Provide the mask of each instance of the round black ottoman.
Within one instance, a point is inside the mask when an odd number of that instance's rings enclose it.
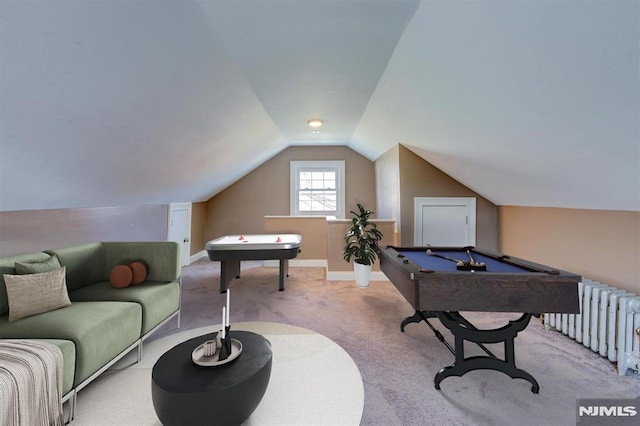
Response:
[[[238,358],[226,364],[213,367],[205,367],[194,364],[191,357],[192,351],[199,345],[208,340],[215,339],[216,333],[200,336],[186,341],[176,346],[161,356],[155,364],[152,371],[152,396],[155,412],[163,425],[239,425],[251,415],[260,402],[266,390],[270,377],[272,361],[272,351],[270,342],[262,336],[252,332],[231,330],[231,337],[241,342],[244,349]]]

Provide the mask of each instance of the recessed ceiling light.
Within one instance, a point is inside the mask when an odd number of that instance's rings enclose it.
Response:
[[[320,134],[320,130],[312,130],[311,133],[314,134]]]
[[[309,119],[308,121],[308,125],[313,128],[318,128],[322,126],[323,124],[323,120],[319,119]]]

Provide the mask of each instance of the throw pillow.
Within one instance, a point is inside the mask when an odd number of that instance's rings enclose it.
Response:
[[[125,265],[117,265],[111,270],[109,280],[113,288],[124,288],[128,286],[132,283],[133,277],[133,272],[129,266]]]
[[[145,263],[141,261],[136,261],[129,264],[130,269],[131,269],[133,274],[133,278],[131,284],[136,285],[141,284],[146,278],[148,273],[148,269]]]
[[[23,262],[15,262],[14,266],[17,274],[28,274],[46,272],[61,268],[61,266],[56,256],[51,256],[46,260],[38,262],[29,263]]]
[[[51,311],[71,305],[67,290],[65,276],[65,267],[51,271],[31,274],[19,275],[4,274],[9,310],[9,322],[15,321],[19,319]]]

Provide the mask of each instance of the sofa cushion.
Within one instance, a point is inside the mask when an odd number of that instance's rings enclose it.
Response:
[[[125,302],[76,302],[64,308],[9,323],[7,317],[0,317],[0,338],[55,339],[73,340],[76,348],[76,364],[74,382],[74,387],[81,383],[127,348],[136,342],[140,337],[142,310],[140,304]]]
[[[42,252],[35,252],[37,253],[32,253],[14,256],[0,258],[0,316],[8,315],[8,303],[3,275],[6,274],[16,274],[15,265],[16,262],[38,262],[47,260],[51,257],[49,254]]]
[[[57,346],[62,351],[63,359],[63,372],[62,395],[66,395],[72,388],[75,371],[76,355],[75,346],[73,342],[69,340],[55,339],[33,339],[35,340],[47,342]]]
[[[101,282],[90,285],[70,293],[70,297],[73,303],[81,301],[123,301],[139,303],[142,307],[142,327],[140,331],[143,336],[179,308],[180,294],[180,288],[177,282],[166,283],[148,280],[141,284],[120,289],[112,288],[108,281]]]
[[[8,320],[11,322],[27,317],[47,312],[67,306],[71,304],[67,292],[65,281],[65,268],[63,267],[52,271],[46,272],[22,275],[4,275],[9,307],[9,315]]]
[[[50,256],[47,260],[36,262],[23,262],[19,261],[15,262],[15,269],[17,274],[29,274],[45,272],[51,271],[60,268],[61,266],[56,256]]]
[[[177,280],[181,273],[180,254],[180,245],[175,242],[165,242],[103,242],[105,253],[105,266],[109,272],[116,264],[130,264],[131,262],[143,260],[148,265],[148,274],[146,279],[152,281],[164,281],[169,282]],[[101,280],[109,279],[106,277]]]
[[[90,243],[49,250],[45,252],[56,256],[62,266],[66,266],[67,270],[67,285],[69,292],[95,282],[108,280],[110,269],[105,269],[104,249],[101,243]]]

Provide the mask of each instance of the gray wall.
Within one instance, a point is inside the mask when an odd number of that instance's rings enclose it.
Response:
[[[396,232],[400,232],[401,223],[399,221],[401,216],[400,189],[400,180],[399,145],[397,145],[377,158],[375,162],[376,178],[376,191],[377,201],[376,212],[378,218],[391,219],[396,220]]]
[[[144,206],[68,209],[15,211],[0,212],[0,256],[7,256],[90,242],[103,241],[166,241],[168,226],[168,205],[142,205]]]

